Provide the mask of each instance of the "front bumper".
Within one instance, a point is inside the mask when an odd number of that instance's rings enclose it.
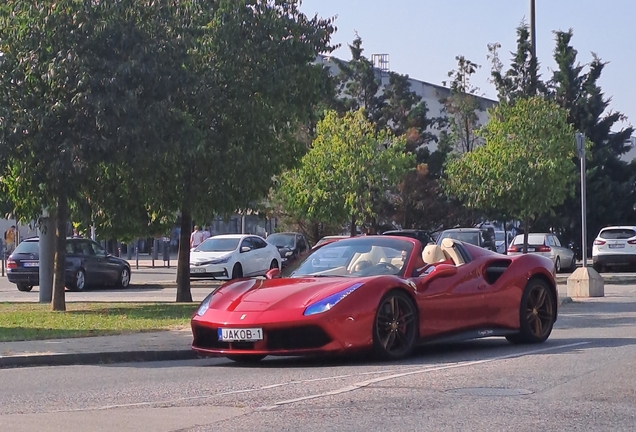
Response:
[[[209,264],[211,265],[194,266],[190,266],[190,279],[206,279],[225,280],[229,280],[231,279],[229,271],[226,266],[221,264],[215,265]]]
[[[328,320],[322,314],[306,317],[302,315],[302,310],[290,311],[289,317],[302,316],[298,319],[280,318],[280,311],[260,312],[229,312],[211,311],[215,315],[214,321],[195,315],[191,322],[193,337],[192,349],[201,355],[214,356],[239,355],[272,355],[277,356],[300,355],[333,354],[370,348],[373,342],[371,334],[372,318],[356,320],[338,316],[330,316]],[[227,328],[263,328],[263,340],[251,342],[227,342],[219,340],[218,331],[220,327]]]

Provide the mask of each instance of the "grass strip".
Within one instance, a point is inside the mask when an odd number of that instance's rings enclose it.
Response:
[[[67,303],[65,312],[52,312],[49,304],[23,303],[0,303],[0,342],[65,338],[123,334],[158,331],[184,328],[188,327],[191,316],[198,306],[198,303],[90,303]]]

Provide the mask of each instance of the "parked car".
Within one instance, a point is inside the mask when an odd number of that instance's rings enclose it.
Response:
[[[557,317],[558,301],[553,263],[545,257],[529,254],[513,257],[503,256],[479,247],[447,238],[439,245],[425,245],[413,238],[376,235],[344,239],[323,246],[281,274],[277,269],[270,270],[263,281],[240,280],[226,283],[205,298],[191,320],[193,336],[192,348],[200,355],[226,356],[236,362],[256,362],[268,355],[282,356],[373,351],[380,358],[395,360],[408,356],[416,346],[441,337],[458,340],[497,336],[506,338],[512,343],[542,343],[549,337]],[[344,261],[333,261],[328,268],[314,266],[316,255],[326,253],[333,249],[341,249],[336,255],[349,257]],[[391,258],[401,256],[404,251],[405,259],[394,263]]]
[[[505,254],[507,250],[508,245],[512,242],[513,238],[513,233],[509,231],[502,231],[496,230],[498,231],[494,231],[495,237],[496,251],[499,253]]]
[[[557,236],[551,233],[528,233],[528,252],[541,255],[551,259],[554,264],[557,273],[563,270],[572,271],[576,270],[576,261],[574,252],[569,248],[562,246]],[[512,241],[508,249],[508,255],[515,255],[523,253],[524,235],[519,233]]]
[[[414,238],[418,240],[425,246],[434,242],[431,236],[427,231],[414,229],[407,229],[405,230],[392,230],[383,232],[382,235],[386,235],[406,237]]]
[[[193,250],[190,255],[190,277],[199,279],[204,278],[225,280],[255,276],[263,276],[271,268],[280,268],[281,257],[277,247],[267,242],[262,238],[255,235],[232,234],[214,236],[207,239]]]
[[[283,233],[275,233],[268,236],[266,240],[269,243],[277,247],[280,254],[282,267],[286,267],[294,261],[300,256],[309,250],[309,245],[304,235],[293,232],[285,232]]]
[[[330,243],[334,241],[337,241],[342,239],[351,238],[351,236],[347,235],[334,235],[330,236],[326,236],[320,239],[311,249],[315,249],[321,246],[325,243]]]
[[[593,243],[592,254],[593,267],[597,272],[606,271],[607,268],[618,267],[626,267],[636,264],[636,226],[611,226],[601,229]]]
[[[67,290],[80,291],[89,286],[116,285],[125,288],[129,286],[131,278],[131,271],[130,266],[126,260],[109,255],[96,241],[82,238],[66,238],[66,273],[65,277]],[[39,286],[39,238],[33,237],[21,242],[7,260],[7,276],[9,281],[16,284],[19,291],[31,291],[34,286]]]
[[[494,236],[491,231],[485,228],[454,228],[452,229],[447,229],[440,234],[437,240],[437,244],[440,246],[443,239],[448,238],[457,240],[497,252],[496,248]]]

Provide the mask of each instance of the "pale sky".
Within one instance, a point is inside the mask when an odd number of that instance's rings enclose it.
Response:
[[[487,59],[487,44],[495,42],[501,43],[500,56],[507,70],[511,52],[516,49],[516,28],[523,19],[530,21],[530,0],[302,0],[301,9],[308,16],[318,15],[324,18],[337,16],[335,23],[338,29],[332,41],[343,46],[332,54],[346,60],[351,59],[347,43],[351,43],[357,31],[363,41],[364,54],[369,58],[375,53],[388,53],[390,57],[390,70],[438,85],[447,78],[447,72],[456,67],[456,55],[462,55],[483,67],[475,75],[473,83],[484,97],[498,99],[493,85],[489,83],[490,63]],[[537,55],[541,66],[540,73],[545,80],[551,77],[555,64],[552,58],[555,45],[553,31],[573,29],[572,45],[578,52],[577,60],[583,64],[592,60],[592,51],[607,63],[599,82],[606,96],[612,99],[608,109],[621,112],[628,117],[627,124],[636,125],[636,87],[634,78],[636,71],[636,0],[536,0]]]

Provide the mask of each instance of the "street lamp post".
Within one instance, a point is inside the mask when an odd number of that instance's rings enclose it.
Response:
[[[585,145],[585,135],[581,133],[577,133],[575,134],[577,152],[580,159],[581,181],[581,216],[582,226],[581,224],[582,232],[582,252],[583,268],[587,268],[587,241],[586,234],[587,236],[586,223],[586,168]]]

